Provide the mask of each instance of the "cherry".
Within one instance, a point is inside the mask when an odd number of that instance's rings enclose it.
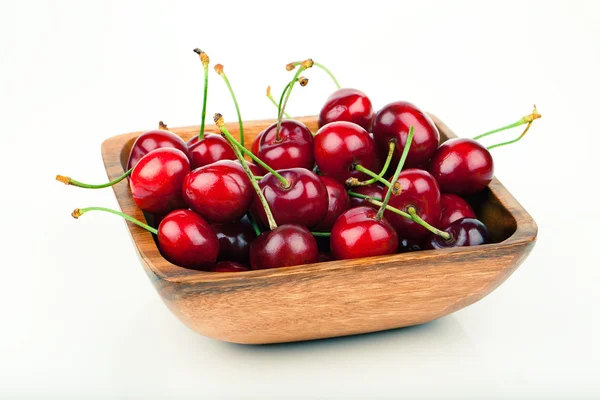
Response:
[[[271,172],[265,175],[258,183],[277,224],[296,224],[311,227],[315,226],[324,219],[328,209],[328,197],[326,187],[316,174],[311,171],[301,168],[294,168],[276,171],[283,181]],[[263,224],[268,225],[268,221],[264,209],[258,200],[253,202],[252,212]]]
[[[220,160],[235,160],[236,158],[232,148],[226,140],[219,135],[207,133],[202,140],[196,136],[192,137],[187,143],[189,147],[191,166],[192,170],[207,165],[214,163]]]
[[[343,213],[337,220],[334,225],[331,232],[331,249],[333,257],[337,259],[345,259],[358,258],[388,254],[392,254],[396,252],[398,247],[398,237],[396,231],[385,218],[377,219],[377,211],[370,207],[360,207],[352,208]]]
[[[264,172],[264,170],[263,170],[255,164],[250,162],[247,162],[247,164],[250,170],[254,176],[261,176]],[[236,159],[235,162],[241,165],[240,161]]]
[[[369,170],[378,169],[379,163],[376,154],[374,142],[365,129],[354,123],[342,121],[328,124],[319,129],[314,139],[314,154],[317,165],[322,174],[343,182],[352,177],[361,180],[371,177],[355,168],[359,165]]]
[[[162,129],[148,131],[143,133],[137,137],[132,146],[127,164],[127,171],[137,165],[141,158],[152,151],[159,148],[173,148],[182,151],[189,160],[191,157],[185,142],[180,137],[173,133],[166,130],[168,128],[161,121],[159,125]]]
[[[429,170],[439,184],[441,190],[445,193],[451,193],[461,195],[466,195],[478,192],[482,190],[489,184],[493,177],[494,171],[494,166],[492,157],[489,151],[479,143],[474,140],[465,138],[457,138],[448,140],[442,144],[433,156],[431,160]]]
[[[330,95],[321,109],[318,120],[319,129],[320,128],[331,122],[343,121],[352,122],[359,125],[364,129],[369,131],[371,127],[371,123],[374,115],[371,101],[364,93],[355,89],[346,88],[339,89]]]
[[[211,271],[214,272],[238,272],[249,271],[250,269],[244,265],[236,262],[228,261],[222,261],[217,263],[212,267]]]
[[[189,210],[176,210],[164,216],[157,230],[129,216],[117,211],[101,207],[90,207],[86,208],[73,210],[72,217],[77,218],[89,211],[103,211],[118,215],[158,236],[158,243],[161,254],[172,263],[185,268],[208,270],[217,258],[219,247],[217,238],[207,221],[197,214]]]
[[[381,200],[384,196],[385,191],[383,186],[379,184],[376,183],[364,186],[359,186],[352,188],[352,192],[355,193],[373,198]],[[367,201],[364,198],[352,196],[350,198],[350,207],[367,206],[372,207],[376,209],[379,207]]]
[[[258,157],[259,153],[259,146],[261,138],[265,131],[261,131],[255,138],[253,142],[252,141],[251,151],[254,155]]]
[[[182,151],[172,148],[158,148],[140,159],[132,171],[129,183],[133,199],[140,209],[150,213],[159,214],[165,214],[179,208],[185,208],[185,203],[182,194],[182,185],[186,176],[190,171],[190,164],[188,158]]]
[[[489,234],[487,228],[480,220],[473,218],[463,218],[453,222],[442,230],[450,234],[450,238],[446,240],[440,236],[436,235],[432,235],[424,242],[424,247],[428,249],[439,249],[453,247],[474,246],[489,243]]]
[[[388,149],[390,140],[395,140],[397,144],[394,160],[396,162],[399,158],[406,144],[408,134],[409,126],[414,126],[414,137],[412,145],[406,161],[406,167],[411,168],[427,162],[433,155],[439,145],[440,138],[439,133],[436,127],[429,117],[411,103],[399,101],[387,105],[376,113],[372,125],[372,131],[379,150],[381,154],[385,154]]]
[[[441,214],[439,224],[441,227],[445,227],[457,220],[463,218],[474,218],[476,217],[475,213],[469,204],[465,200],[458,196],[453,194],[441,194],[440,198]]]
[[[328,201],[328,209],[323,220],[313,229],[316,231],[330,231],[339,216],[350,207],[350,198],[343,184],[336,180],[325,176],[319,176],[319,178],[324,185],[327,191]]]
[[[183,196],[186,203],[190,208],[211,222],[221,223],[228,222],[241,218],[249,209],[253,199],[253,194],[249,180],[240,164],[231,160],[222,160],[194,170],[188,174],[183,182]]]
[[[291,224],[285,224],[267,232],[262,232],[251,245],[250,250],[250,264],[253,269],[264,269],[275,268],[314,263],[318,260],[319,254],[316,241],[309,230],[303,226]]]
[[[401,188],[401,193],[390,198],[389,205],[405,212],[409,212],[409,208],[414,208],[419,217],[431,225],[438,225],[441,213],[440,200],[440,191],[437,183],[433,177],[426,171],[417,169],[408,169],[401,172],[397,181]],[[396,229],[399,236],[403,238],[418,239],[427,235],[429,231],[416,222],[394,213],[386,211],[385,216]]]
[[[278,137],[277,132],[278,124],[274,123],[260,134],[260,141],[258,145],[258,157],[267,164],[276,170],[291,168],[299,168],[312,169],[314,165],[313,144],[313,136],[309,129],[301,122],[293,120],[282,120]]]
[[[399,239],[398,253],[404,253],[408,252],[419,251],[423,249],[423,247],[422,240],[408,239],[404,238],[406,239]]]
[[[223,224],[213,224],[212,227],[219,241],[219,253],[218,260],[233,261],[241,263],[249,263],[249,249],[251,244],[257,236],[246,217],[241,220]]]

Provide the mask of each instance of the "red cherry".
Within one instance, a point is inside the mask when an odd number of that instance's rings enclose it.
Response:
[[[135,167],[142,157],[156,149],[163,148],[173,148],[182,151],[189,160],[190,156],[186,143],[178,136],[170,131],[162,130],[153,130],[142,133],[134,142],[131,149],[127,165],[127,170]]]
[[[222,261],[217,263],[212,267],[211,271],[216,272],[238,272],[249,271],[250,269],[246,266],[242,264],[236,262],[228,261]]]
[[[211,222],[221,223],[233,221],[242,217],[249,209],[253,199],[253,191],[247,175],[239,163],[229,160],[223,160],[204,166],[194,170],[187,175],[183,183],[183,196],[186,203],[190,208]]]
[[[141,158],[132,171],[130,178],[130,187],[133,199],[140,209],[150,213],[164,214],[179,208],[185,208],[185,203],[182,194],[182,184],[190,169],[190,164],[188,158],[182,151],[172,148],[165,147],[154,150]]]
[[[319,176],[319,178],[326,187],[328,198],[328,209],[324,218],[314,229],[315,231],[328,232],[330,231],[338,217],[350,207],[350,199],[344,185],[338,181],[325,176]]]
[[[392,195],[388,204],[402,211],[407,212],[409,207],[414,207],[418,215],[426,222],[434,226],[438,225],[441,213],[440,200],[440,193],[438,185],[434,178],[427,171],[416,169],[408,169],[401,172],[398,179],[401,187],[401,193],[397,195]],[[429,231],[415,222],[390,211],[386,211],[385,216],[396,229],[399,236],[403,238],[418,239],[428,235]]]
[[[259,185],[273,214],[275,220],[278,225],[291,224],[313,227],[323,220],[328,210],[328,202],[327,189],[316,174],[301,167],[276,171],[288,181],[289,187],[284,187],[280,181],[270,172],[259,181]],[[262,204],[256,199],[252,206],[252,212],[265,226],[269,226],[267,218]]]
[[[241,220],[224,224],[213,224],[212,227],[219,241],[219,260],[233,261],[241,263],[249,263],[249,250],[251,243],[256,239],[256,234],[252,228],[246,217]]]
[[[259,151],[259,146],[261,138],[265,131],[261,131],[255,138],[253,142],[252,141],[251,151],[254,155],[258,157]]]
[[[453,194],[441,194],[440,198],[441,214],[439,224],[440,228],[444,228],[456,220],[463,218],[474,218],[476,217],[475,213],[469,204],[465,200],[458,196]]]
[[[471,139],[463,138],[456,138],[445,141],[435,153],[430,163],[429,170],[438,182],[441,190],[445,193],[452,193],[460,195],[466,195],[478,192],[482,190],[489,184],[493,177],[494,171],[494,166],[492,157],[489,151],[479,143]]]
[[[356,124],[349,122],[332,122],[319,129],[314,139],[314,153],[317,165],[322,174],[344,182],[350,177],[354,177],[361,181],[370,178],[365,174],[353,168],[358,164],[372,171],[379,168],[379,162],[376,155],[375,143],[366,130]]]
[[[402,153],[407,140],[409,127],[414,125],[414,135],[410,150],[405,163],[405,167],[410,168],[425,163],[432,157],[439,145],[440,138],[439,133],[435,125],[428,116],[411,103],[399,101],[387,105],[377,112],[373,121],[372,131],[380,154],[387,154],[390,140],[395,140],[397,144],[394,154],[394,162],[397,163]]]
[[[299,168],[312,169],[314,165],[313,146],[313,136],[309,129],[302,123],[294,120],[282,120],[281,127],[278,140],[276,133],[277,129],[277,123],[273,124],[260,134],[261,137],[258,146],[258,156],[262,161],[275,170],[294,168]]]
[[[220,135],[207,133],[202,140],[198,140],[198,136],[192,137],[187,143],[189,148],[191,165],[192,169],[193,170],[206,165],[209,165],[220,160],[236,160],[235,153],[227,141],[222,137]]]
[[[370,185],[353,187],[352,190],[353,192],[376,199],[381,200],[385,197],[385,191],[383,186],[379,184],[375,183]],[[371,207],[377,210],[380,207],[369,202],[362,198],[356,197],[350,197],[350,207],[366,206]]]
[[[333,226],[330,239],[332,255],[337,259],[347,259],[368,257],[396,253],[398,246],[398,237],[396,231],[388,221],[383,217],[380,221],[376,217],[377,211],[370,207],[357,207],[348,210],[341,215]]]
[[[307,228],[297,225],[288,224],[286,225],[281,225],[272,231],[264,232],[253,242],[250,248],[250,264],[253,269],[267,269],[314,263],[318,261],[318,249],[315,239]]]
[[[473,218],[463,218],[453,222],[442,230],[451,235],[449,240],[446,240],[438,235],[432,235],[424,242],[424,247],[428,249],[438,249],[454,247],[473,246],[489,243],[489,234],[485,225],[477,219]]]
[[[369,131],[373,117],[373,109],[370,99],[362,92],[356,89],[344,88],[336,91],[329,96],[325,104],[321,109],[319,116],[318,123],[320,128],[327,124],[332,122],[343,121],[352,122],[359,125],[364,129]]]
[[[197,214],[189,210],[176,210],[164,217],[159,226],[158,231],[158,243],[161,252],[166,259],[175,264],[186,268],[208,270],[216,259],[218,254],[219,244],[216,236],[208,222]]]

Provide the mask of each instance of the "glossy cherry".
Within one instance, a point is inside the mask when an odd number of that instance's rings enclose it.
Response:
[[[318,120],[319,128],[331,122],[343,121],[352,122],[359,125],[364,129],[369,131],[371,127],[371,123],[374,115],[371,101],[364,93],[358,90],[349,88],[343,88],[337,90],[329,96],[324,105],[321,109]]]
[[[356,193],[376,199],[382,200],[385,194],[384,187],[379,184],[375,183],[370,185],[353,187],[351,190]],[[380,207],[369,202],[362,198],[350,196],[350,207],[367,206],[376,209]]]
[[[178,136],[170,131],[162,130],[153,130],[142,133],[134,142],[131,149],[127,165],[127,170],[128,170],[137,165],[141,158],[153,150],[160,148],[173,148],[182,151],[189,160],[190,156],[186,143]]]
[[[471,139],[465,138],[457,138],[448,140],[442,144],[432,157],[430,164],[429,170],[438,182],[442,193],[452,193],[460,195],[466,195],[478,192],[482,190],[489,184],[493,177],[494,171],[494,165],[492,157],[489,151],[479,143]]]
[[[338,181],[329,177],[323,176],[319,176],[319,178],[323,183],[327,191],[328,201],[328,209],[324,218],[317,226],[313,228],[314,231],[329,232],[340,215],[350,207],[350,199],[348,194],[344,185]]]
[[[335,259],[348,259],[375,256],[396,253],[398,246],[398,237],[396,231],[393,227],[385,218],[376,219],[377,211],[370,207],[363,206],[349,209],[340,216],[332,228],[330,240],[332,254]]]
[[[190,164],[188,158],[182,151],[172,148],[165,147],[154,150],[141,158],[132,171],[129,183],[133,199],[140,209],[150,213],[159,214],[166,214],[174,209],[185,208],[185,204],[182,194],[182,187],[184,179],[190,171]]]
[[[414,125],[414,136],[408,156],[405,163],[405,167],[410,168],[415,167],[428,161],[432,157],[439,145],[440,139],[439,133],[435,125],[427,115],[411,103],[399,101],[387,105],[377,112],[373,120],[372,131],[380,154],[387,154],[390,140],[395,140],[397,144],[394,156],[394,162],[398,162],[407,140],[409,127]]]
[[[451,235],[450,239],[446,240],[437,235],[431,235],[424,243],[424,247],[428,249],[438,249],[454,247],[473,246],[489,243],[489,234],[487,228],[480,220],[473,218],[463,218],[453,222],[442,230]]]
[[[242,220],[223,224],[213,224],[212,227],[219,241],[219,251],[218,260],[234,261],[247,264],[249,261],[249,252],[250,246],[257,236],[246,217],[245,216]]]
[[[441,194],[440,198],[441,214],[439,225],[442,229],[455,221],[462,218],[474,218],[476,217],[475,213],[469,204],[465,200],[458,196],[453,194]]]
[[[211,272],[239,272],[248,271],[251,269],[246,266],[240,263],[235,262],[231,261],[222,261],[217,263],[212,267]]]
[[[322,174],[344,182],[350,177],[354,177],[361,181],[370,177],[354,168],[358,164],[372,171],[379,169],[379,162],[376,154],[375,143],[364,128],[354,123],[341,121],[330,123],[319,129],[314,139],[314,154],[317,165]]]
[[[299,168],[312,169],[314,165],[313,144],[313,136],[309,129],[302,123],[298,121],[286,119],[282,121],[278,140],[277,133],[277,123],[273,124],[260,134],[260,141],[258,145],[258,157],[265,163],[275,170],[294,168]]]
[[[230,160],[222,160],[193,170],[187,175],[183,183],[183,196],[186,203],[190,208],[211,222],[220,223],[229,222],[239,219],[248,211],[253,200],[253,191],[248,178],[241,165],[237,162]]]
[[[408,212],[409,207],[414,207],[416,212],[423,220],[431,225],[436,226],[439,222],[441,213],[440,200],[440,191],[437,183],[433,177],[426,171],[418,169],[408,169],[401,172],[399,176],[398,181],[401,187],[401,193],[397,195],[392,195],[388,204],[404,212]],[[429,231],[420,225],[413,221],[390,211],[386,211],[385,216],[396,229],[399,236],[403,238],[418,239],[428,235]]]
[[[253,142],[252,141],[251,151],[254,155],[258,157],[260,140],[261,140],[262,136],[263,135],[265,131],[261,131],[255,138]]]
[[[300,225],[287,224],[279,226],[272,231],[262,232],[252,244],[250,248],[250,264],[253,269],[264,269],[284,267],[317,262],[319,255],[316,240],[308,229]]]
[[[215,134],[206,133],[203,139],[198,140],[198,136],[192,137],[187,143],[189,150],[192,170],[207,165],[209,165],[220,160],[237,160],[234,151],[224,138],[219,135]]]
[[[296,224],[304,226],[313,227],[323,220],[328,210],[328,200],[327,189],[317,175],[311,171],[301,168],[294,168],[276,171],[288,182],[289,186],[285,187],[273,174],[269,173],[259,181],[259,185],[273,214],[275,220],[278,225],[289,224]],[[269,226],[264,209],[259,201],[255,200],[252,206],[252,212],[265,226]]]

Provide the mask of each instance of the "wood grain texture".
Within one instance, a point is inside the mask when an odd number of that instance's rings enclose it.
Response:
[[[493,243],[477,247],[448,249],[330,262],[276,269],[233,273],[213,273],[189,270],[171,264],[161,256],[151,234],[131,223],[127,224],[145,270],[166,305],[186,325],[200,334],[225,341],[249,344],[275,343],[315,339],[365,333],[420,324],[439,318],[478,301],[504,282],[529,254],[536,240],[537,226],[531,217],[495,177],[487,190],[468,199],[490,230]],[[135,132],[110,138],[102,144],[102,153],[108,176],[111,180],[122,174],[133,141],[142,132]],[[122,211],[144,221],[144,215],[133,202],[127,183],[123,182],[113,188]],[[244,122],[248,148],[255,136],[274,121],[266,120]],[[198,132],[197,126],[170,129],[186,140]],[[455,136],[443,122],[431,115],[445,141]],[[317,129],[317,117],[300,117],[314,133]],[[238,134],[237,123],[228,123],[228,128],[234,136]]]

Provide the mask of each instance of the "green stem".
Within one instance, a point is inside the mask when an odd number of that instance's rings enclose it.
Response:
[[[526,127],[524,131],[522,132],[520,136],[514,139],[509,141],[503,142],[489,146],[486,148],[489,150],[499,147],[517,142],[523,138],[529,129],[532,123],[533,122],[529,122]]]
[[[258,236],[262,233],[258,225],[249,212],[247,215],[247,216],[254,231],[257,236]]]
[[[331,78],[334,82],[337,88],[338,89],[342,88],[341,87],[338,81],[330,70],[320,63],[314,62],[314,66],[316,66],[320,68],[326,72]],[[292,66],[290,67],[286,67],[290,70],[294,69],[297,66],[301,64],[301,62],[293,62],[287,65]]]
[[[77,219],[82,215],[90,211],[101,211],[111,213],[115,215],[120,216],[129,221],[141,227],[154,234],[158,234],[158,230],[130,216],[121,212],[109,208],[99,207],[87,207],[89,208],[76,209],[73,211],[72,216]]]
[[[518,121],[500,128],[495,129],[484,133],[474,137],[473,140],[478,140],[485,137],[493,134],[499,132],[516,127],[526,124],[530,124],[532,122],[536,119],[541,118],[541,114],[537,113],[537,109],[534,105],[534,109],[532,113],[522,118]]]
[[[392,179],[391,182],[393,182],[394,188],[398,184],[397,180],[403,167],[409,152],[414,134],[414,126],[411,125],[409,129],[407,140],[400,159]],[[380,220],[383,216],[386,207],[391,197],[393,189],[388,188],[383,203],[377,213],[376,218]]]
[[[452,236],[447,232],[442,231],[432,226],[421,218],[416,212],[416,209],[413,207],[409,207],[407,210],[411,217],[412,217],[413,221],[419,224],[433,233],[440,236],[446,240],[449,240]]]
[[[240,142],[243,147],[244,144],[244,139],[243,124],[241,115],[237,100],[233,90],[227,77],[225,73],[221,67],[221,72],[219,73],[225,82],[233,99],[237,114],[240,134]]]
[[[266,95],[268,98],[278,110],[278,116],[280,107],[273,97],[271,93],[271,89],[269,85],[267,88]],[[291,117],[288,113],[284,112],[284,116],[287,118],[291,118]]]
[[[327,237],[331,236],[331,233],[329,232],[312,232],[310,233],[314,236],[321,237]]]
[[[293,88],[300,75],[306,68],[302,65],[298,70],[295,75],[293,79],[288,84],[284,90],[281,96],[282,100],[285,94],[285,99],[283,102],[282,106],[280,100],[280,106],[278,116],[278,120],[276,132],[276,141],[282,140],[280,138],[280,132],[283,115],[286,106],[290,96]]]
[[[392,190],[392,184],[383,178],[379,175],[373,172],[359,164],[354,166],[355,170],[359,171],[369,176],[375,181],[377,181],[386,186],[391,190]],[[352,186],[355,186],[355,183],[353,181]]]
[[[198,48],[197,48],[193,51],[198,54],[202,63],[204,71],[204,78],[203,99],[202,116],[200,128],[198,138],[198,140],[202,140],[204,138],[205,122],[207,102],[208,80],[208,68],[210,60],[207,54]]]
[[[381,171],[377,176],[366,181],[362,181],[352,182],[351,186],[366,186],[374,183],[380,180],[384,176],[388,169],[392,159],[395,148],[395,142],[390,140],[389,147],[389,151],[384,165]]]
[[[258,181],[259,181],[265,177],[263,176],[254,176],[254,179]]]
[[[64,183],[67,185],[71,185],[83,188],[92,189],[99,189],[109,187],[114,185],[120,182],[126,178],[131,175],[133,168],[131,168],[122,175],[114,180],[110,182],[102,184],[88,184],[80,182],[71,178],[60,175],[56,175],[56,180]]]

